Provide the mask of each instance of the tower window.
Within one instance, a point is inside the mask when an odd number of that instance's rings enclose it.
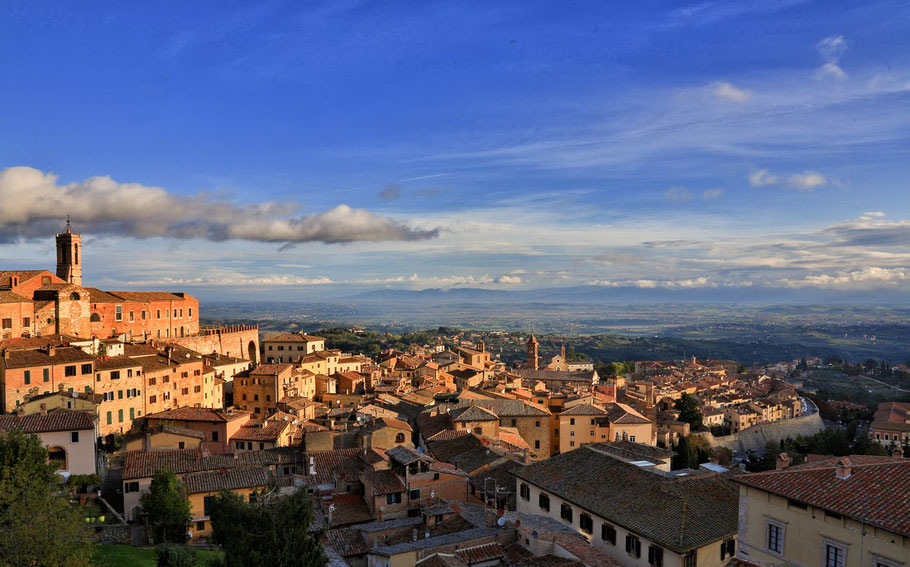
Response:
[[[116,305],[115,308],[115,321],[122,321],[123,319],[123,310],[122,305]]]

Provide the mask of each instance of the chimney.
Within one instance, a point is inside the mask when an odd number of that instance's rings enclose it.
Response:
[[[842,480],[846,479],[850,477],[852,473],[852,463],[848,457],[842,457],[837,461],[836,468],[836,478]]]
[[[781,470],[786,468],[790,466],[791,462],[791,458],[788,454],[784,452],[779,454],[776,460],[776,470]]]

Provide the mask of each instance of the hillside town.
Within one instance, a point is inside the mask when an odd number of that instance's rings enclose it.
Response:
[[[729,360],[638,361],[625,374],[599,375],[592,361],[569,359],[565,351],[545,359],[533,334],[526,339],[524,360],[510,365],[468,334],[369,355],[335,349],[322,337],[295,331],[262,336],[254,325],[200,327],[199,301],[185,293],[106,291],[82,285],[80,236],[68,225],[57,237],[57,270],[0,270],[0,431],[20,430],[39,437],[61,478],[98,478],[79,498],[92,501],[115,521],[97,528],[102,539],[152,545],[143,498],[163,470],[176,475],[191,512],[185,529],[191,545],[212,545],[211,507],[217,496],[229,491],[250,502],[262,494],[287,495],[303,491],[314,504],[313,526],[331,566],[380,567],[604,566],[847,565],[900,566],[910,561],[910,460],[903,457],[910,438],[910,404],[882,403],[865,435],[883,448],[881,455],[812,455],[799,465],[786,451],[771,455],[773,470],[747,472],[749,435],[769,439],[784,425],[810,436],[824,428],[814,403],[802,396],[787,364],[748,368]],[[678,458],[696,442],[705,449],[695,461]]]

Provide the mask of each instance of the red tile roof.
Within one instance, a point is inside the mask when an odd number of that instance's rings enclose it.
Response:
[[[20,427],[25,433],[35,433],[76,430],[87,430],[94,429],[94,420],[87,412],[60,409],[46,414],[14,415],[0,415],[0,430],[9,430]]]
[[[193,407],[180,407],[146,415],[146,418],[159,420],[182,421],[223,422],[233,421],[239,419],[247,418],[251,415],[250,412],[241,410],[233,410],[230,412],[222,411],[209,408]]]
[[[182,477],[182,481],[189,494],[212,492],[218,492],[222,490],[233,490],[245,488],[256,488],[268,485],[269,476],[265,469],[255,466],[246,466],[214,471],[210,471],[187,474]]]
[[[852,456],[848,458],[841,457],[779,470],[740,476],[734,480],[746,486],[756,488],[867,523],[906,537],[910,536],[910,460],[888,457]],[[842,459],[847,459],[850,464],[850,475],[845,478],[837,478],[836,471],[838,464]]]
[[[454,555],[460,560],[470,565],[476,563],[490,561],[503,558],[504,554],[503,547],[497,542],[489,543],[457,550]]]

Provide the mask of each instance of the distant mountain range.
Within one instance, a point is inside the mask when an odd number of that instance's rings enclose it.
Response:
[[[347,296],[346,300],[359,303],[374,302],[438,303],[453,304],[493,302],[501,304],[554,303],[589,303],[593,304],[642,303],[776,304],[910,304],[910,295],[896,290],[850,291],[809,288],[796,289],[788,288],[731,287],[674,289],[656,288],[583,286],[567,287],[520,290],[498,290],[479,288],[464,288],[411,290],[389,289],[370,291]]]

